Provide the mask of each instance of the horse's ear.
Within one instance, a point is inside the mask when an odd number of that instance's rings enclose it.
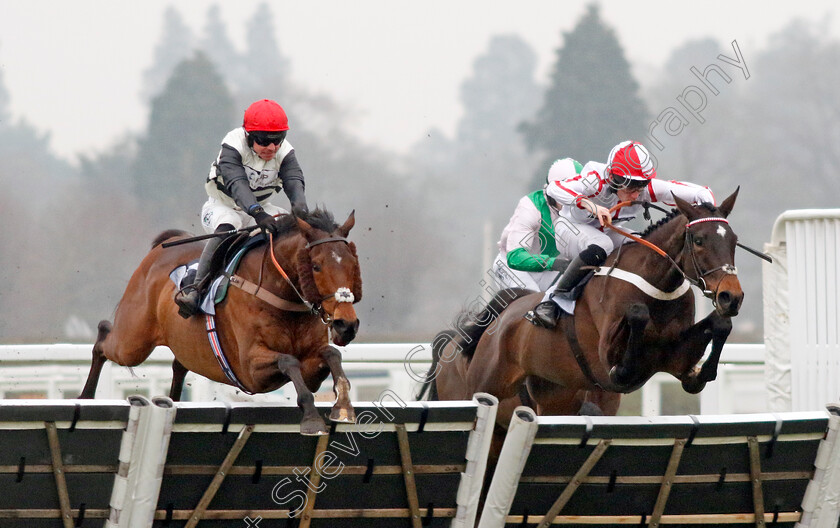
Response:
[[[726,198],[718,208],[720,212],[724,218],[728,217],[732,210],[740,189],[740,186],[738,186],[731,196]]]
[[[353,227],[355,223],[355,210],[353,210],[348,217],[344,224],[337,229],[338,233],[343,237],[346,238]]]
[[[308,223],[304,220],[298,217],[295,217],[300,231],[308,241],[311,241],[311,238],[313,235],[314,228]]]
[[[672,193],[672,196],[677,207],[680,212],[687,217],[690,222],[695,219],[699,216],[692,205],[688,202],[678,197]]]

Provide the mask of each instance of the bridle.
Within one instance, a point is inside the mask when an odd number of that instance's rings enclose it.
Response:
[[[716,308],[716,297],[717,291],[712,291],[707,288],[705,277],[720,270],[727,275],[737,275],[737,267],[731,264],[725,264],[709,270],[703,271],[701,269],[692,243],[692,236],[690,231],[690,227],[697,224],[708,222],[720,222],[729,224],[728,220],[722,217],[707,217],[688,222],[685,227],[685,245],[688,249],[689,254],[697,277],[692,283],[702,291],[704,296],[711,299]]]
[[[351,290],[346,287],[339,287],[335,292],[325,295],[318,301],[314,303],[307,301],[289,277],[277,260],[274,251],[273,238],[273,234],[269,233],[269,243],[265,251],[270,255],[273,264],[275,268],[299,298],[302,304],[313,314],[318,314],[323,324],[328,325],[333,322],[333,317],[323,309],[323,302],[333,297],[337,303],[352,303],[356,300]],[[303,248],[308,251],[313,247],[321,244],[339,242],[349,244],[349,241],[343,237],[328,237],[307,243]]]
[[[610,224],[607,226],[617,233],[643,245],[669,260],[671,264],[683,277],[688,282],[699,289],[705,297],[710,299],[715,307],[717,291],[708,290],[705,277],[720,270],[729,275],[737,275],[737,268],[731,264],[724,264],[710,270],[702,271],[694,249],[690,228],[696,224],[708,222],[718,222],[729,223],[727,219],[720,217],[708,217],[689,221],[685,226],[685,241],[683,251],[688,251],[695,273],[696,277],[690,277],[674,259],[663,250],[654,244]],[[631,202],[627,201],[618,203],[610,209],[611,213],[623,207],[640,203],[646,207],[650,206],[662,209],[644,202]]]

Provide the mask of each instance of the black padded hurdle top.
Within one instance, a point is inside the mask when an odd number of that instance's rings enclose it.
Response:
[[[259,517],[264,526],[337,527],[448,526],[456,511],[456,498],[479,405],[474,402],[406,402],[388,398],[384,403],[356,403],[357,424],[334,424],[328,436],[310,437],[299,435],[300,409],[287,404],[243,403],[175,403],[175,420],[163,433],[170,436],[153,526],[207,526],[257,526]],[[120,452],[133,406],[127,401],[12,401],[0,401],[0,523],[1,527],[101,527],[111,513],[117,485],[127,468]],[[149,399],[133,398],[134,405],[150,406]],[[319,412],[329,414],[328,404],[318,404]]]
[[[535,526],[548,522],[570,526],[646,524],[657,526],[661,524],[707,526],[736,523],[761,525],[757,515],[762,515],[765,523],[777,527],[792,527],[799,518],[805,489],[813,475],[815,456],[828,426],[828,412],[717,416],[683,416],[650,418],[626,417],[539,417],[536,436],[522,474],[506,523],[508,527]]]
[[[299,435],[300,410],[292,406],[242,403],[224,404],[178,404],[157,509],[155,526],[185,527],[196,505],[207,503],[201,514],[200,526],[247,526],[246,517],[271,526],[340,527],[448,526],[455,513],[457,490],[465,467],[467,443],[476,418],[477,404],[470,402],[398,402],[390,400],[381,405],[354,402],[358,423],[333,425],[329,436],[311,437]],[[219,482],[219,470],[228,455],[239,449],[234,461],[224,472],[224,479]],[[328,413],[330,406],[318,404],[319,412]]]
[[[0,526],[11,528],[41,528],[61,526],[62,513],[70,514],[71,526],[101,527],[109,512],[109,501],[117,467],[121,439],[129,412],[129,404],[122,400],[78,401],[0,400],[0,521]]]

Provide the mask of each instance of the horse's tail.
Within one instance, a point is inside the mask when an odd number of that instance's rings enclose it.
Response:
[[[432,363],[426,375],[416,399],[419,401],[425,399],[428,401],[437,401],[439,397],[435,380],[443,348],[458,334],[454,330],[448,329],[438,333],[432,341]]]
[[[175,229],[168,229],[159,234],[152,242],[151,249],[161,244],[167,240],[174,237],[179,236],[189,236],[192,234],[183,230]]]
[[[471,361],[479,340],[481,336],[485,331],[495,320],[498,316],[510,303],[523,296],[534,293],[533,290],[522,288],[509,288],[498,291],[488,303],[481,309],[475,312],[467,310],[460,312],[453,323],[458,330],[452,340],[460,347],[460,353],[466,357],[468,362]]]

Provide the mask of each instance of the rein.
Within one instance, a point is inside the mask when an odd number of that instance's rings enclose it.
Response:
[[[297,303],[284,300],[269,292],[260,289],[260,285],[254,285],[243,279],[239,279],[257,289],[252,293],[259,298],[280,309],[290,311],[309,311],[314,314],[318,314],[324,324],[328,324],[332,321],[332,317],[324,311],[322,303],[329,298],[334,298],[338,303],[347,302],[352,303],[355,299],[349,288],[343,287],[338,288],[336,292],[324,296],[316,303],[308,302],[294,284],[277,260],[274,252],[273,239],[273,234],[269,233],[269,243],[265,251],[270,255],[272,263],[281,276],[293,290],[301,302]],[[304,249],[308,250],[317,245],[325,243],[336,242],[350,243],[347,239],[342,237],[328,237],[305,244]],[[236,284],[240,288],[248,292],[242,285]]]
[[[685,237],[684,250],[689,252],[697,277],[695,278],[689,277],[676,261],[663,250],[654,244],[610,224],[607,226],[617,233],[643,245],[653,250],[660,255],[666,257],[683,278],[687,281],[701,290],[704,296],[715,302],[715,292],[708,290],[704,277],[717,271],[722,271],[727,274],[737,275],[737,268],[730,264],[724,264],[716,268],[702,272],[695,253],[690,242],[691,238],[689,228],[695,224],[707,222],[717,222],[730,223],[724,217],[709,217],[689,221],[685,226]],[[610,214],[622,208],[639,203],[640,202],[625,201],[617,204],[610,209]]]

